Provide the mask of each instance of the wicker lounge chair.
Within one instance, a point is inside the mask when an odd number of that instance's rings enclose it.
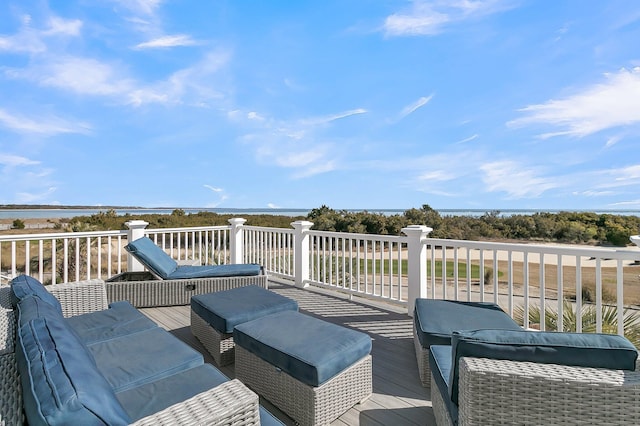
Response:
[[[432,403],[437,425],[457,425],[516,424],[529,425],[556,424],[596,424],[621,425],[640,424],[640,372],[635,370],[637,351],[625,337],[614,335],[563,333],[505,330],[476,330],[454,333],[453,346],[433,345],[430,349]]]
[[[106,281],[106,287],[109,301],[127,300],[137,307],[188,305],[192,295],[210,293],[250,285],[257,285],[264,288],[268,287],[267,277],[262,266],[257,264],[201,265],[180,265],[147,237],[142,237],[126,245],[125,249],[146,267],[149,273],[129,272],[114,277]]]

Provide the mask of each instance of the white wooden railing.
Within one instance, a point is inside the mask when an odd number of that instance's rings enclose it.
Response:
[[[231,219],[228,226],[158,229],[148,229],[143,221],[127,222],[129,230],[0,236],[0,279],[4,282],[19,274],[31,274],[47,284],[93,278],[107,279],[116,274],[143,269],[123,248],[127,241],[146,235],[177,260],[194,260],[201,264],[262,263],[271,279],[289,282],[299,287],[318,286],[356,296],[376,299],[406,308],[410,316],[416,297],[495,302],[513,316],[522,315],[523,326],[546,329],[550,314],[555,318],[554,329],[564,330],[569,328],[565,321],[567,309],[574,311],[576,331],[611,331],[603,328],[607,307],[616,308],[616,332],[622,334],[626,313],[640,305],[640,250],[593,247],[497,243],[429,238],[430,227],[412,226],[403,229],[403,236],[391,236],[314,231],[311,222],[301,221],[292,223],[292,229],[245,226],[245,219]],[[595,329],[583,330],[586,307],[595,309]],[[530,315],[537,312],[536,324]]]

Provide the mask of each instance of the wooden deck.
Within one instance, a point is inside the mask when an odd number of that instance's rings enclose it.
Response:
[[[412,335],[412,319],[391,307],[360,301],[350,301],[345,296],[314,289],[304,290],[282,284],[270,283],[270,289],[278,293],[296,300],[301,312],[369,334],[373,341],[372,351],[373,363],[373,396],[362,404],[356,405],[331,424],[339,426],[350,425],[435,425],[431,404],[429,390],[422,387],[419,380]],[[203,353],[206,362],[216,365],[212,358],[190,332],[189,306],[177,306],[141,309],[146,315],[187,343]],[[276,408],[261,398],[261,404],[288,425],[294,425],[293,421]],[[220,368],[229,377],[235,377],[234,366]]]

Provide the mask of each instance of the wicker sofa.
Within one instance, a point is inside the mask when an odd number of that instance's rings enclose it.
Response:
[[[554,424],[596,424],[619,425],[640,424],[640,372],[636,371],[637,350],[626,338],[615,335],[560,333],[508,330],[476,330],[454,332],[451,346],[441,345],[431,346],[429,356],[431,371],[431,395],[436,422],[439,426],[448,425],[527,424],[531,425]]]
[[[237,380],[230,380],[212,365],[203,363],[202,355],[158,326],[126,302],[107,303],[107,293],[102,279],[44,287],[32,277],[21,276],[13,280],[11,288],[0,287],[0,397],[0,424],[68,424],[231,424],[282,424],[259,405],[258,396]]]

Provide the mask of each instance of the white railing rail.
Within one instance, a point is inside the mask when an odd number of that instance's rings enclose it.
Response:
[[[143,270],[124,250],[125,242],[147,235],[176,260],[197,260],[200,264],[257,263],[263,265],[270,277],[291,282],[298,287],[318,286],[358,296],[373,298],[405,307],[411,316],[416,297],[495,302],[513,316],[521,315],[524,326],[545,329],[624,333],[627,312],[640,306],[640,252],[636,250],[594,247],[499,243],[428,238],[430,227],[416,225],[403,228],[403,236],[393,236],[314,231],[310,221],[292,222],[292,229],[245,226],[245,219],[235,218],[226,226],[156,229],[147,229],[147,222],[128,221],[129,230],[117,231],[52,233],[0,236],[0,277],[2,284],[21,273],[33,275],[46,284],[96,278],[107,279],[120,272]],[[614,308],[615,330],[610,329],[611,312]]]

